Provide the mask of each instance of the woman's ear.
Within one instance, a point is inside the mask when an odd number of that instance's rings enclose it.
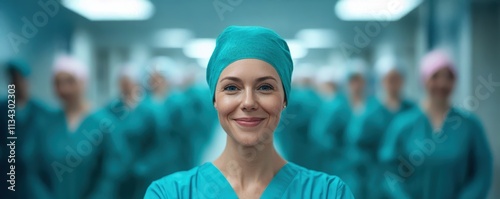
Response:
[[[217,110],[217,104],[214,99],[213,104],[215,109]]]

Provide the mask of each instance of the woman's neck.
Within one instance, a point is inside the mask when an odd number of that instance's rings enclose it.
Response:
[[[128,107],[132,109],[134,109],[138,103],[139,102],[138,98],[131,95],[122,95],[122,99],[124,104]]]
[[[446,116],[450,108],[449,102],[445,101],[439,101],[427,99],[422,104],[423,108],[428,115],[432,124],[434,130],[440,130],[446,118]]]
[[[363,103],[363,99],[364,100],[362,95],[359,95],[356,94],[352,95],[350,100],[353,107],[357,107]]]
[[[448,101],[441,101],[426,99],[428,100],[425,100],[423,105],[427,112],[432,115],[434,116],[439,115],[441,116],[447,113],[449,109],[450,105],[449,105]]]
[[[68,114],[76,114],[81,113],[86,111],[88,107],[87,103],[83,100],[74,100],[76,101],[66,103],[64,107],[65,112]]]
[[[228,180],[236,192],[242,191],[243,192],[248,189],[253,189],[252,187],[258,186],[267,187],[267,186],[276,174],[287,162],[276,152],[272,141],[263,143],[257,146],[247,147],[238,144],[232,139],[228,135],[226,147],[221,156],[214,161],[214,165],[221,171]]]
[[[82,120],[84,115],[89,111],[89,105],[83,100],[76,100],[78,101],[71,102],[66,104],[64,110],[67,118],[66,118],[69,130],[72,132],[77,128]]]
[[[386,106],[391,110],[398,110],[400,108],[401,100],[399,96],[397,95],[387,95],[384,101]]]

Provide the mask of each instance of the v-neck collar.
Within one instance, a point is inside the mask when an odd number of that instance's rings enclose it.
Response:
[[[418,109],[422,115],[423,115],[426,120],[426,121],[432,130],[433,133],[435,133],[439,134],[443,132],[447,122],[449,118],[453,117],[452,116],[455,112],[455,110],[453,106],[450,106],[447,112],[445,113],[444,118],[442,122],[439,127],[434,127],[433,123],[431,118],[425,109],[420,105],[418,105]]]
[[[286,163],[278,172],[273,178],[266,188],[262,194],[260,198],[281,198],[281,197],[287,189],[287,188],[296,176],[299,171],[298,167],[292,163]],[[215,193],[216,196],[220,196],[224,198],[238,198],[236,193],[228,181],[220,170],[212,163],[206,163],[200,167],[200,173],[206,178],[207,182],[212,182],[216,184],[219,188],[218,193]]]

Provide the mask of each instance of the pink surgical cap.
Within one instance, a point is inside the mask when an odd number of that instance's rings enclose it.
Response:
[[[432,77],[435,73],[441,69],[446,68],[448,68],[452,73],[455,78],[457,77],[457,74],[454,62],[452,60],[450,54],[446,51],[442,49],[436,49],[426,54],[422,59],[422,61],[420,67],[421,80],[423,84],[424,83]]]
[[[86,82],[88,78],[89,72],[87,66],[86,66],[76,59],[70,56],[66,55],[62,55],[55,58],[53,69],[53,73],[54,77],[57,74],[62,72],[67,73],[75,77],[75,78],[84,82]]]

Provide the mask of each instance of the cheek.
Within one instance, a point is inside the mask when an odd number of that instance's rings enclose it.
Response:
[[[215,104],[217,108],[217,113],[218,111],[219,116],[224,116],[228,115],[236,110],[239,104],[237,100],[234,96],[222,95],[217,95]]]
[[[58,82],[60,83],[56,83],[55,85],[56,91],[59,95],[64,95],[67,89],[66,90],[66,85],[62,83]]]
[[[425,86],[427,91],[430,92],[431,92],[436,89],[436,87],[435,83],[431,80],[430,80],[426,82]]]
[[[446,85],[445,85],[447,89],[452,90],[454,88],[455,82],[454,80],[448,80],[447,82],[446,80]]]
[[[278,119],[280,115],[284,105],[283,100],[284,99],[277,95],[275,96],[271,96],[264,98],[260,100],[260,104],[262,108],[265,111],[273,118],[278,117]]]

